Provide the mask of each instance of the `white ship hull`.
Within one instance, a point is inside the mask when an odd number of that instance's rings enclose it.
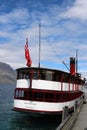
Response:
[[[75,109],[76,101],[78,104],[76,105],[80,105],[79,104],[81,100],[81,97],[77,99],[72,101],[58,103],[42,102],[33,101],[19,100],[21,99],[17,100],[19,99],[16,100],[15,98],[14,103],[14,110],[22,111],[27,112],[37,113],[44,114],[50,114],[48,115],[53,114],[61,114],[63,110],[64,107],[67,106],[69,110],[70,111]]]

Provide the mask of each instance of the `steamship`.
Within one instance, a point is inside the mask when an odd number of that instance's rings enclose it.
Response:
[[[76,73],[76,59],[75,57],[71,57],[70,60],[70,72],[67,72],[59,70],[46,68],[38,67],[31,67],[31,62],[29,54],[28,45],[27,43],[26,50],[26,58],[28,62],[27,63],[28,67],[20,68],[17,69],[17,80],[16,87],[14,93],[14,101],[13,110],[19,111],[22,112],[27,112],[31,114],[44,115],[57,115],[62,114],[63,110],[64,107],[67,106],[69,111],[69,112],[73,111],[76,105],[80,105],[79,104],[82,98],[84,98],[84,94],[83,90],[85,82],[85,78],[84,80],[79,73]]]

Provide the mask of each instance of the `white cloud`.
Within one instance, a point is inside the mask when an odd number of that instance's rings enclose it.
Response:
[[[31,57],[33,62],[33,66],[38,66],[38,59],[39,59],[38,55],[39,51],[38,47],[39,43],[39,30],[38,25],[40,20],[42,24],[41,33],[41,60],[45,62],[48,61],[56,63],[62,64],[61,61],[65,61],[65,63],[69,64],[69,57],[71,56],[75,56],[75,52],[77,48],[78,49],[80,54],[79,53],[81,60],[82,60],[86,63],[87,58],[86,57],[87,53],[86,50],[87,46],[86,44],[86,40],[80,39],[81,36],[86,35],[87,35],[86,26],[86,22],[82,23],[77,20],[77,18],[81,19],[82,20],[86,20],[85,12],[87,11],[86,6],[86,0],[76,0],[76,2],[64,12],[59,7],[58,5],[53,6],[49,7],[49,8],[48,12],[42,12],[44,13],[35,10],[31,13],[27,10],[29,9],[19,8],[21,9],[16,8],[10,12],[0,15],[0,25],[1,23],[0,37],[3,37],[3,42],[1,39],[0,42],[0,61],[8,63],[14,68],[26,66],[26,61],[24,55],[24,46],[26,38],[27,36],[29,39],[29,46]],[[4,39],[5,38],[10,39],[7,41]],[[83,55],[85,50],[85,56]],[[82,40],[82,45],[81,43]],[[60,67],[61,69],[61,64]]]
[[[87,0],[76,0],[72,7],[68,7],[68,9],[60,15],[61,17],[73,19],[73,18],[77,18],[81,20],[87,20]]]
[[[25,24],[27,21],[29,17],[29,13],[27,9],[23,8],[19,8],[21,9],[15,9],[11,12],[7,13],[2,13],[0,16],[0,23],[5,24],[15,24],[13,23],[18,24]]]

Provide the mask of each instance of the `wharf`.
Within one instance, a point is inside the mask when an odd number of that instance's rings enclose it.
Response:
[[[78,115],[76,120],[72,128],[72,130],[87,130],[87,104],[84,104],[81,109],[79,114]]]

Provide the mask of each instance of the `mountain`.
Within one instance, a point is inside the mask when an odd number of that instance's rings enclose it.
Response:
[[[0,84],[5,83],[6,84],[10,83],[11,84],[16,82],[16,74],[15,70],[13,70],[11,66],[5,63],[0,62]]]

